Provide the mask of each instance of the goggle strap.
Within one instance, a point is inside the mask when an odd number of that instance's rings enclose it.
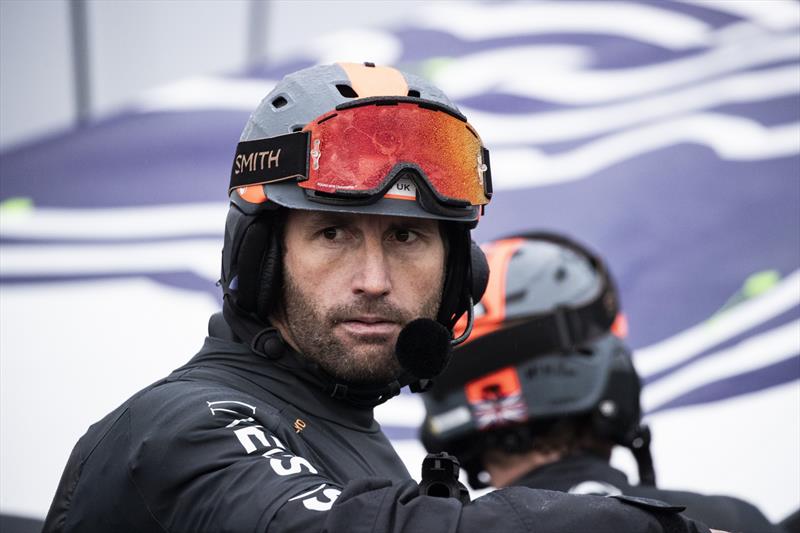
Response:
[[[314,155],[310,146],[311,133],[306,131],[290,133],[279,136],[242,142],[238,143],[232,167],[228,191],[229,193],[237,188],[279,182],[289,179],[308,180],[310,155]],[[483,166],[477,170],[482,174],[484,194],[487,199],[491,198],[493,191],[489,150],[481,146],[480,161],[475,163]],[[455,115],[445,108],[439,109],[440,106],[421,102],[416,99],[409,99],[421,107],[446,111],[460,120],[464,121],[469,129],[475,133],[463,117]],[[396,105],[397,101],[369,102],[374,105]],[[358,105],[340,106],[336,109],[362,106],[366,104],[360,102]],[[337,113],[332,113],[318,122],[334,117]],[[368,195],[369,191],[361,191]]]
[[[456,360],[481,362],[469,365],[450,363],[447,372],[437,377],[436,382],[441,394],[450,394],[446,391],[460,390],[463,384],[479,376],[486,375],[506,366],[521,367],[530,357],[530,352],[517,347],[536,346],[536,352],[541,354],[570,351],[602,335],[608,330],[615,319],[618,310],[618,306],[612,287],[609,283],[604,283],[604,288],[594,299],[582,306],[578,307],[560,309],[555,312],[529,317],[519,323],[502,329],[493,335],[481,336],[460,348],[460,356]],[[479,359],[476,355],[485,352],[490,347],[499,354],[493,359]]]
[[[484,192],[487,199],[491,199],[493,192],[490,158],[489,151],[486,147],[481,147],[482,158],[482,162],[486,169],[483,173],[483,178]]]
[[[249,141],[245,141],[238,143],[231,171],[231,177],[229,187],[229,192],[238,187],[275,182],[297,177],[307,179],[308,174],[309,146],[310,133],[306,132],[297,132],[274,137]]]

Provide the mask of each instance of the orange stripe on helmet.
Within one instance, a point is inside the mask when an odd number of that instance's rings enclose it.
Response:
[[[522,237],[496,241],[484,247],[490,273],[486,290],[482,298],[481,303],[484,309],[484,314],[475,318],[473,330],[466,342],[469,342],[499,329],[505,317],[506,305],[506,290],[508,266],[513,255],[518,251],[525,241]],[[457,336],[464,331],[466,324],[466,315],[457,322],[453,335]]]
[[[621,339],[626,339],[628,335],[628,323],[625,313],[619,312],[616,317],[610,329],[613,334]]]
[[[483,401],[492,400],[496,401],[514,395],[521,394],[521,384],[517,370],[513,367],[507,367],[467,383],[464,388],[466,397],[470,404],[475,404]]]
[[[240,197],[250,203],[259,204],[267,201],[267,197],[264,192],[262,184],[248,186],[236,188],[236,190]]]
[[[408,96],[408,85],[402,73],[394,68],[382,66],[368,66],[356,63],[337,63],[346,73],[353,89],[360,98],[376,96]]]

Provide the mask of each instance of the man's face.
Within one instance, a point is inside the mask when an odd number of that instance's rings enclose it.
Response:
[[[306,357],[314,361],[336,378],[355,383],[382,383],[395,378],[401,371],[393,351],[398,334],[405,324],[418,317],[435,318],[439,307],[444,280],[445,248],[437,221],[414,218],[290,210],[285,227],[283,267],[284,285],[282,308],[271,320],[287,341]]]

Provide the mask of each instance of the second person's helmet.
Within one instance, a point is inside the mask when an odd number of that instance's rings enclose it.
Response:
[[[538,232],[494,241],[484,245],[491,272],[487,290],[476,310],[475,328],[467,343],[457,349],[450,364],[424,398],[427,414],[420,433],[423,443],[430,452],[448,451],[458,457],[474,488],[485,486],[479,475],[483,468],[482,455],[491,448],[517,454],[530,450],[539,430],[556,420],[578,416],[590,419],[594,434],[607,441],[631,448],[639,460],[644,482],[653,474],[647,449],[649,434],[640,424],[640,382],[631,360],[631,353],[622,340],[626,323],[619,310],[616,288],[602,260],[581,244],[554,233]]]

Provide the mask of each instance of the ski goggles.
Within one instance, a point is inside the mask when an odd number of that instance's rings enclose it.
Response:
[[[481,206],[488,203],[492,194],[491,175],[488,150],[483,147],[479,136],[462,115],[439,104],[414,98],[379,98],[364,99],[341,105],[311,122],[300,132],[264,139],[239,143],[233,165],[229,192],[238,187],[279,182],[294,179],[311,197],[359,200],[382,197],[405,171],[414,170],[440,203],[455,206]]]

